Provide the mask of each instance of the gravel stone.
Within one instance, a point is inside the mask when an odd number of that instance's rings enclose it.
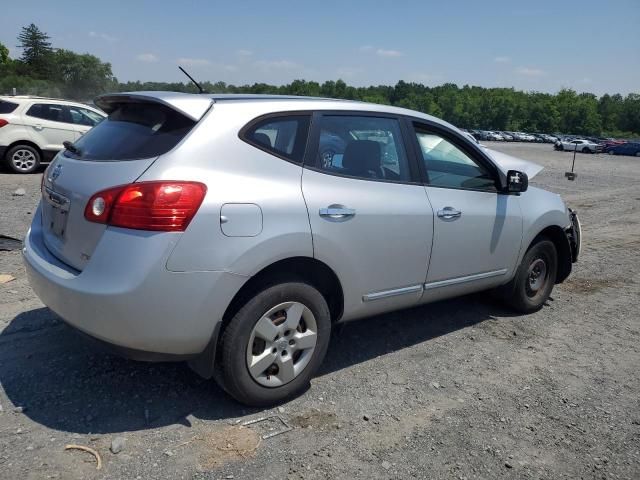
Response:
[[[111,442],[110,450],[113,454],[117,454],[121,452],[124,448],[126,443],[126,439],[123,437],[118,437],[120,436],[113,438]]]

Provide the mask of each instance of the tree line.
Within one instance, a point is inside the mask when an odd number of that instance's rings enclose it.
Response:
[[[489,88],[449,83],[433,87],[402,81],[393,86],[384,85],[361,87],[348,86],[343,80],[319,82],[296,80],[291,83],[279,86],[262,83],[238,86],[217,82],[204,81],[201,86],[210,93],[255,93],[318,96],[362,101],[399,106],[431,114],[464,128],[552,133],[556,132],[597,136],[640,137],[640,93],[631,93],[625,96],[618,94],[597,96],[590,93],[579,93],[571,89],[563,89],[555,94],[519,91],[512,88]],[[164,90],[198,93],[196,87],[189,82],[119,82],[112,73],[111,65],[88,53],[82,54],[52,47],[49,36],[32,24],[23,28],[18,37],[18,47],[23,50],[20,59],[10,59],[7,48],[0,44],[0,93],[10,93],[15,87],[19,94],[34,94],[87,101],[99,94],[111,91]]]

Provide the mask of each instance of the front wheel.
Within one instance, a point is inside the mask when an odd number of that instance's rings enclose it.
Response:
[[[523,313],[531,313],[540,309],[548,299],[555,283],[558,263],[557,252],[554,243],[546,238],[541,238],[528,249],[513,279],[506,290],[508,294],[506,300],[514,309]]]
[[[222,335],[219,381],[224,389],[238,401],[250,406],[272,406],[298,394],[304,390],[325,356],[329,342],[331,327],[330,313],[326,300],[318,290],[306,283],[290,282],[273,285],[263,290],[248,301],[231,320]]]
[[[591,150],[587,147],[585,147],[582,149],[582,153],[589,154],[587,153],[591,153]]]

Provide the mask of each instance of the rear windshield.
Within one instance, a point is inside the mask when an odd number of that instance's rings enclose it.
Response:
[[[66,150],[64,154],[69,157],[78,159],[96,161],[130,160],[156,157],[167,152],[179,143],[194,126],[196,122],[165,106],[157,104],[135,103],[122,103],[113,110],[106,119],[93,128],[75,143],[76,151]]]
[[[0,101],[0,114],[7,114],[12,112],[17,108],[18,104],[12,102],[1,100]]]

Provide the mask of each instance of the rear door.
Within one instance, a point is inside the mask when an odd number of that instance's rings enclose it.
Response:
[[[114,105],[109,117],[87,133],[76,144],[79,154],[66,151],[60,152],[45,173],[41,206],[43,226],[47,248],[59,259],[78,270],[82,270],[90,258],[106,227],[102,224],[87,221],[84,217],[84,211],[90,196],[104,189],[133,182],[161,155],[175,147],[195,125],[196,121],[165,105],[150,102],[140,103],[124,101]]]
[[[37,145],[43,150],[54,152],[61,150],[65,141],[74,142],[77,137],[77,133],[74,127],[67,107],[61,104],[38,102],[31,105],[27,110],[25,114],[25,118],[26,122],[29,127],[32,138]]]
[[[334,269],[341,281],[344,290],[345,312],[344,318],[349,319],[415,304],[420,297],[430,255],[433,223],[433,213],[423,187],[407,153],[402,125],[398,118],[383,115],[349,114],[343,112],[316,114],[302,181],[303,194],[307,205],[313,238],[314,256]]]
[[[426,192],[435,213],[433,245],[425,289],[425,301],[455,290],[502,283],[515,266],[521,246],[522,224],[519,197],[498,192],[497,173],[486,159],[464,140],[446,131],[429,125],[413,123],[416,150],[425,176]]]

